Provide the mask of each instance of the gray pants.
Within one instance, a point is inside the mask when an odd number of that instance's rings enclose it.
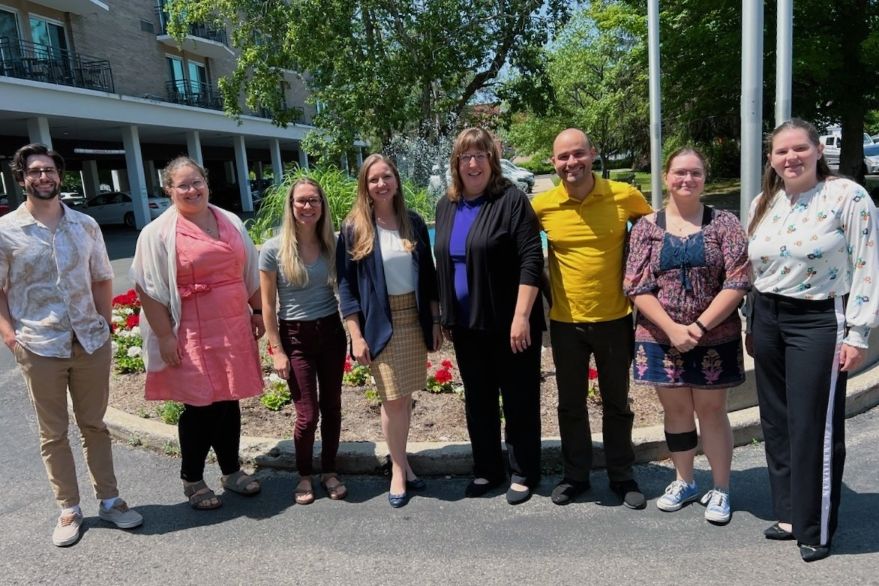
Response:
[[[598,373],[599,389],[603,407],[602,428],[607,470],[610,481],[619,482],[632,479],[632,465],[634,461],[632,434],[634,416],[628,405],[629,383],[629,370],[633,356],[634,334],[632,317],[629,315],[616,320],[593,323],[568,323],[551,321],[550,332],[558,390],[558,413],[565,479],[581,482],[588,481],[592,463],[591,433],[586,400],[588,389],[588,373],[590,357],[594,354]]]

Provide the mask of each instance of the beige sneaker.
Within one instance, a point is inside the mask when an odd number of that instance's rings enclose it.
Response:
[[[104,506],[102,501],[99,506],[99,518],[114,524],[119,528],[124,529],[129,529],[137,527],[143,523],[143,519],[141,515],[129,507],[123,499],[117,498],[113,506],[107,510]]]
[[[83,518],[81,513],[73,513],[65,515],[61,515],[53,532],[52,539],[54,545],[61,547],[70,546],[77,542],[80,536],[80,528]]]

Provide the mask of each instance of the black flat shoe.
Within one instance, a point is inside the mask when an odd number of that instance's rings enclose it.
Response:
[[[794,536],[792,533],[780,527],[779,523],[777,522],[765,529],[763,533],[766,539],[783,541],[784,540],[793,540]]]
[[[562,479],[553,490],[551,494],[551,501],[557,505],[565,505],[570,503],[580,494],[589,490],[591,486],[589,481],[577,481],[566,479]]]
[[[530,499],[532,492],[532,488],[528,487],[523,491],[513,489],[512,486],[506,491],[506,499],[509,505],[515,505],[523,503]]]
[[[412,480],[406,480],[406,489],[414,491],[424,491],[427,487],[427,483],[422,479],[417,477]]]
[[[480,484],[476,483],[474,478],[466,487],[464,493],[465,497],[472,498],[480,497],[501,485],[501,481],[491,481],[491,480],[484,484]]]
[[[801,557],[805,562],[811,562],[823,559],[830,555],[830,550],[829,546],[799,544],[799,548]]]
[[[640,510],[646,508],[646,500],[637,483],[635,480],[628,480],[624,481],[611,481],[609,485],[611,491],[618,496],[623,505],[631,509]]]
[[[389,504],[394,508],[400,508],[404,506],[408,503],[409,499],[409,494],[406,492],[396,495],[389,492],[388,495]]]

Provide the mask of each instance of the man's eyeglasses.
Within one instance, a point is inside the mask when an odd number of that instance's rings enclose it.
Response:
[[[188,192],[192,188],[199,190],[205,187],[206,183],[201,180],[196,180],[189,184],[185,183],[174,186],[174,189],[182,193]]]
[[[322,206],[322,200],[319,198],[308,198],[306,199],[294,199],[293,202],[295,206],[300,208],[304,208],[308,205],[311,205],[312,208],[316,208]]]
[[[45,168],[35,168],[27,169],[25,173],[28,178],[33,179],[38,179],[44,174],[48,177],[58,177],[58,169],[53,167],[47,167]]]
[[[469,164],[471,160],[475,160],[479,163],[485,162],[489,157],[489,153],[485,152],[481,152],[470,154],[471,153],[460,154],[458,157],[459,161],[465,164]]]

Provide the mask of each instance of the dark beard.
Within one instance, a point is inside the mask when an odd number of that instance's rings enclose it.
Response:
[[[59,183],[53,190],[46,195],[42,195],[32,186],[27,186],[26,190],[28,197],[33,197],[40,200],[51,200],[59,196],[61,187]]]

